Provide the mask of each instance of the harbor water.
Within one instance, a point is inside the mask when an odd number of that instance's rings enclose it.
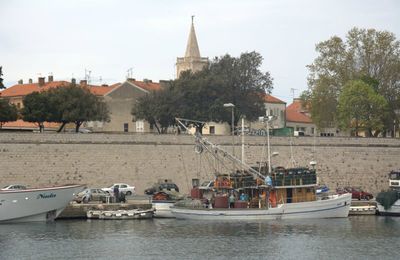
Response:
[[[51,223],[0,224],[0,259],[378,259],[400,259],[397,248],[400,243],[400,218],[367,216],[355,216],[342,219],[325,219],[311,220],[247,222],[203,222],[169,219],[137,220],[62,220]]]

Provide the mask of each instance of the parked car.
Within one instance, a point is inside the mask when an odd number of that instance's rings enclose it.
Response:
[[[370,193],[364,191],[360,188],[356,187],[346,187],[342,188],[338,188],[337,191],[338,194],[349,193],[353,194],[352,195],[352,199],[365,200],[369,200],[373,198],[373,195]]]
[[[24,185],[18,184],[10,184],[12,185],[8,185],[2,188],[1,190],[25,190],[28,188]]]
[[[80,192],[75,196],[74,201],[78,202],[77,203],[93,201],[100,201],[104,203],[107,201],[107,197],[111,196],[110,195],[110,194],[106,192],[101,189],[97,188],[89,188]]]
[[[118,187],[120,193],[124,193],[124,194],[129,196],[130,195],[134,195],[135,193],[135,187],[124,183],[116,183],[111,186],[106,188],[102,188],[102,190],[107,192],[111,194],[113,194],[115,186],[116,187]]]
[[[171,182],[160,182],[155,184],[151,187],[146,189],[144,192],[147,195],[152,195],[157,192],[165,190],[170,191],[174,191],[179,192],[179,188],[175,183]]]
[[[206,181],[202,183],[199,187],[199,189],[205,190],[209,190],[213,189],[214,185],[214,181]]]

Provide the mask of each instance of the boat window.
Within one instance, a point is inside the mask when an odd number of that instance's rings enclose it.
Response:
[[[390,175],[390,179],[395,180],[400,179],[400,172],[392,172]]]

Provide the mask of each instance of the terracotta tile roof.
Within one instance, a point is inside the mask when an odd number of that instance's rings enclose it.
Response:
[[[145,90],[150,91],[157,91],[161,89],[161,87],[159,83],[157,83],[149,81],[138,81],[130,79],[127,80],[131,83],[132,83],[138,87],[139,87]]]
[[[15,121],[11,122],[8,122],[3,125],[3,128],[20,129],[36,129],[38,128],[37,124],[24,121],[20,119],[20,120]],[[44,125],[45,129],[48,128],[58,128],[60,124],[58,123],[53,123],[45,122]]]
[[[43,85],[45,86],[41,86],[40,87],[38,83],[26,84],[18,84],[8,88],[0,92],[1,97],[7,97],[24,96],[36,91],[36,92],[45,91],[51,88],[57,87],[60,86],[66,86],[70,84],[69,82],[65,81],[55,81],[51,82],[48,82]]]
[[[264,101],[267,103],[276,103],[285,104],[287,103],[269,94],[265,94],[264,97]]]
[[[25,96],[33,92],[38,92],[45,91],[51,88],[62,86],[67,86],[72,83],[65,81],[54,81],[52,82],[48,82],[41,86],[37,83],[27,84],[18,84],[8,88],[0,92],[0,97],[8,97]],[[106,86],[88,85],[89,89],[94,95],[98,96],[102,96],[106,94],[113,89],[119,86],[121,83],[117,83],[110,86]]]
[[[286,109],[286,120],[289,122],[308,123],[313,123],[311,119],[308,115],[306,115],[304,110],[302,107],[301,101],[299,100],[294,100],[292,104],[289,105]]]
[[[88,85],[89,89],[91,93],[97,96],[103,96],[105,95],[112,90],[120,85],[120,84],[117,83],[110,86],[100,86]]]

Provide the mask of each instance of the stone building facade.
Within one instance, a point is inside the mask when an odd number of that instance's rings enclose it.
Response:
[[[89,122],[85,123],[85,127],[97,132],[133,132],[148,133],[153,131],[153,130],[148,122],[141,120],[135,120],[132,115],[132,110],[137,99],[153,91],[160,90],[161,86],[160,83],[156,83],[149,80],[138,81],[135,79],[127,79],[125,82],[117,86],[105,94],[104,95],[104,99],[110,112],[110,122]]]

